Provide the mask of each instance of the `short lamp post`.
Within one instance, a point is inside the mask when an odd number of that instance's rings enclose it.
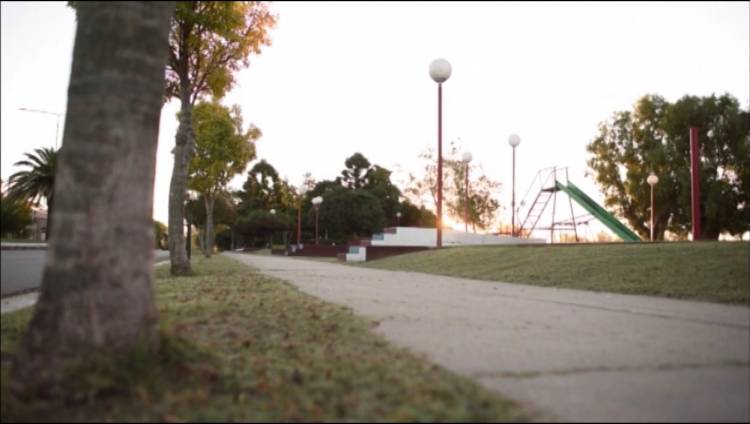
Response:
[[[647,178],[647,182],[650,186],[651,190],[650,191],[650,199],[651,203],[650,214],[650,239],[653,243],[654,239],[654,186],[658,183],[659,179],[652,171]]]
[[[465,187],[464,212],[465,232],[468,232],[469,212],[469,165],[472,160],[472,154],[468,151],[463,154],[462,159],[465,165]]]
[[[396,213],[397,221],[397,227],[400,226],[400,219],[402,215],[400,211]]]
[[[438,161],[437,166],[437,201],[436,210],[437,214],[436,218],[437,234],[436,244],[438,248],[442,247],[442,184],[443,180],[442,169],[442,85],[451,75],[451,66],[449,62],[441,58],[435,60],[430,64],[429,71],[430,76],[434,81],[438,83],[438,146],[437,157]]]
[[[301,247],[301,212],[303,201],[304,185],[301,185],[299,191],[298,205],[297,222],[297,248]]]
[[[320,205],[323,201],[323,199],[320,195],[316,197],[311,200],[315,211],[315,244],[318,245],[319,243],[319,211]]]
[[[515,154],[516,148],[520,143],[520,137],[516,134],[511,134],[508,139],[508,143],[512,148],[512,193],[511,214],[512,228],[511,232],[513,237],[517,236],[516,235],[515,218],[516,213],[515,202]]]

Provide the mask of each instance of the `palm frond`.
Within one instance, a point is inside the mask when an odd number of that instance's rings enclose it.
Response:
[[[8,195],[15,198],[32,202],[38,204],[42,197],[49,202],[54,190],[54,182],[56,167],[57,151],[51,148],[35,149],[33,153],[25,153],[27,160],[23,160],[15,163],[15,166],[28,168],[17,172],[10,176],[8,180]]]

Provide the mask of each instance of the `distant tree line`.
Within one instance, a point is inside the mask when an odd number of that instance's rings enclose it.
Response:
[[[217,229],[216,244],[222,249],[245,247],[258,247],[296,242],[297,218],[299,213],[302,230],[302,243],[311,243],[314,238],[315,214],[311,200],[318,195],[324,199],[319,212],[320,237],[323,243],[344,243],[357,238],[367,238],[389,226],[435,227],[435,215],[424,207],[418,207],[404,198],[400,190],[391,182],[391,170],[372,164],[359,152],[346,159],[340,176],[332,180],[316,181],[308,174],[303,185],[297,188],[281,177],[275,168],[265,160],[259,160],[247,173],[247,177],[241,189],[236,191],[224,190],[216,195],[214,221]],[[204,244],[206,219],[205,198],[201,195],[187,203],[186,214],[192,223],[203,229],[199,239]],[[396,214],[401,213],[400,220]]]

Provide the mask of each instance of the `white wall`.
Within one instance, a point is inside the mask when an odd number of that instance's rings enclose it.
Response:
[[[385,233],[374,235],[371,242],[372,246],[419,246],[436,247],[436,229],[409,227],[396,227],[396,234]],[[546,243],[545,239],[537,239],[517,238],[506,236],[500,236],[485,234],[481,234],[467,233],[450,229],[443,229],[443,246],[483,245],[540,244]],[[375,239],[382,235],[383,240],[379,240]]]

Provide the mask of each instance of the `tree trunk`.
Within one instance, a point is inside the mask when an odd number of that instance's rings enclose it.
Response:
[[[54,195],[51,195],[47,200],[47,218],[45,234],[45,241],[49,243],[49,237],[52,231],[52,219],[51,219],[54,208]]]
[[[199,240],[200,248],[204,255],[205,257],[206,255],[206,225],[204,222],[204,224],[199,235]]]
[[[213,224],[214,200],[213,195],[209,194],[204,194],[204,201],[206,209],[206,219],[205,242],[205,257],[210,258],[212,254],[214,243],[214,228]]]
[[[126,354],[138,346],[158,347],[157,314],[153,301],[153,233],[152,214],[156,153],[170,22],[175,2],[92,2],[79,2],[77,8],[77,29],[69,87],[65,131],[56,174],[52,233],[50,240],[39,300],[15,360],[11,375],[13,390],[52,385],[61,381],[70,361],[84,361],[88,354]]]
[[[192,105],[190,104],[189,91],[186,83],[182,83],[181,90],[181,110],[179,114],[179,124],[176,136],[176,145],[174,149],[174,166],[170,185],[169,204],[170,264],[171,275],[188,275],[192,273],[191,265],[186,252],[186,243],[182,227],[184,220],[184,206],[186,198],[188,167],[194,148],[194,134],[192,126]],[[180,80],[185,81],[187,76]]]

